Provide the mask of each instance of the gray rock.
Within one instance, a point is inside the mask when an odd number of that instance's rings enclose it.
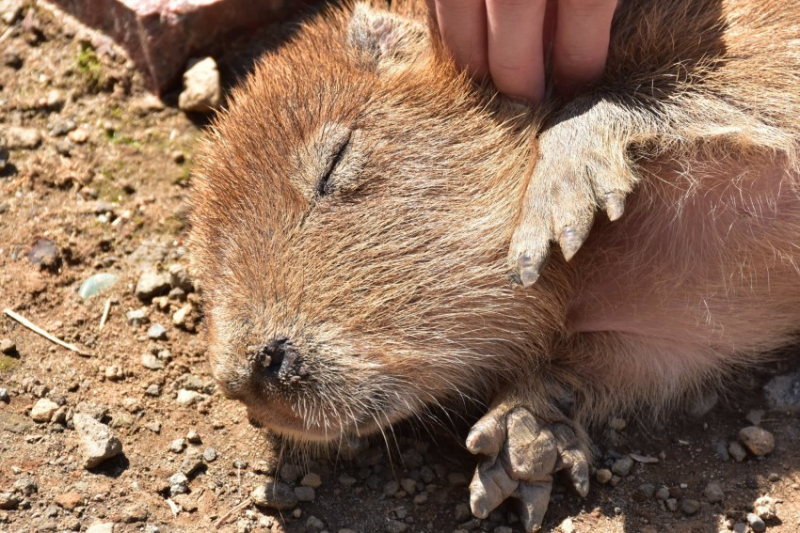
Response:
[[[416,481],[410,478],[406,478],[401,480],[400,484],[403,490],[408,494],[414,494],[416,491]]]
[[[733,527],[733,532],[736,533],[747,533],[748,527],[749,526],[745,523],[741,522],[736,522]]]
[[[219,71],[213,58],[209,57],[203,59],[190,62],[190,67],[183,75],[184,90],[180,93],[178,105],[181,110],[188,112],[195,112],[204,113],[212,110],[220,105],[222,96]]]
[[[309,502],[314,501],[315,497],[315,491],[312,487],[304,486],[299,486],[294,488],[294,493],[297,498],[299,502]]]
[[[181,453],[186,448],[187,444],[185,438],[179,438],[175,439],[170,443],[169,450],[175,453]]]
[[[764,387],[764,393],[767,400],[772,409],[794,413],[800,413],[800,371],[793,373],[777,376],[770,380]]]
[[[643,483],[638,488],[638,492],[642,497],[646,499],[650,499],[654,497],[656,490],[655,486],[650,483]]]
[[[33,421],[41,423],[49,422],[54,414],[59,408],[58,404],[46,398],[42,398],[36,402],[31,410],[30,416]]]
[[[139,308],[141,309],[131,310],[126,313],[126,317],[128,321],[131,325],[138,326],[142,325],[148,321],[148,308]]]
[[[613,473],[623,477],[628,476],[632,468],[634,462],[632,458],[628,456],[625,456],[614,462],[611,469]]]
[[[28,476],[23,476],[15,481],[13,485],[13,492],[24,496],[29,497],[38,492],[38,486],[36,482],[32,477]]]
[[[81,413],[76,413],[73,417],[73,422],[76,431],[81,440],[83,455],[83,467],[86,469],[91,469],[106,460],[122,453],[122,443],[117,437],[113,435],[109,428],[96,420],[89,415]]]
[[[255,505],[264,508],[280,510],[287,510],[296,507],[298,500],[293,490],[287,484],[277,481],[271,480],[262,485],[257,486],[251,493],[251,498]]]
[[[203,459],[208,463],[215,461],[217,457],[217,453],[215,449],[213,447],[209,447],[204,450],[203,455]]]
[[[306,521],[306,527],[311,529],[320,530],[324,529],[325,525],[323,521],[311,515]]]
[[[736,462],[741,462],[745,459],[747,455],[745,449],[737,442],[734,441],[728,444],[728,451],[731,457],[733,457]]]
[[[188,478],[185,474],[181,472],[177,472],[171,476],[168,480],[170,488],[170,494],[173,496],[180,494],[184,494],[189,492],[188,482]]]
[[[699,501],[692,499],[684,499],[681,503],[681,511],[685,514],[689,516],[696,514],[700,509],[701,505]]]
[[[166,333],[167,331],[165,327],[158,323],[154,323],[148,328],[147,333],[148,338],[155,340],[161,340],[166,339]]]
[[[202,441],[199,435],[195,429],[190,429],[187,433],[186,437],[185,437],[188,442],[194,444],[200,444]]]
[[[153,397],[157,397],[160,396],[161,392],[160,387],[156,384],[151,384],[145,389],[144,393],[149,396]]]
[[[745,417],[752,425],[758,426],[761,422],[765,413],[764,410],[750,410]]]
[[[383,492],[386,496],[391,497],[395,495],[400,489],[399,483],[395,480],[389,480],[383,487]]]
[[[181,463],[180,470],[183,473],[187,476],[191,476],[200,470],[204,465],[200,455],[196,452],[188,457]]]
[[[7,149],[34,149],[38,147],[42,140],[42,135],[39,129],[14,126],[9,126],[5,128],[5,138]]]
[[[141,360],[142,365],[146,368],[152,370],[162,370],[165,366],[164,362],[156,357],[154,354],[148,352],[142,355]]]
[[[668,488],[664,486],[661,486],[655,493],[655,497],[659,500],[665,501],[666,500],[670,497],[670,493]]]
[[[757,515],[753,513],[748,513],[746,518],[749,526],[756,533],[760,533],[766,531],[766,525],[764,521]]]
[[[708,483],[703,492],[704,497],[711,503],[715,503],[723,501],[725,497],[725,495],[719,483],[713,481]]]
[[[160,270],[153,266],[147,266],[142,272],[137,283],[135,290],[135,294],[141,301],[148,302],[154,297],[167,294],[170,289],[170,277],[169,273]]]
[[[17,348],[15,343],[10,339],[4,338],[0,340],[0,353],[7,355],[15,355],[17,352]]]
[[[668,498],[666,501],[666,505],[669,510],[675,512],[678,508],[678,503],[677,499],[673,498]]]
[[[176,402],[181,405],[190,406],[200,402],[207,398],[207,396],[198,392],[185,389],[179,389]]]
[[[21,500],[15,495],[11,493],[0,493],[0,510],[12,510],[17,508]]]
[[[169,267],[170,283],[172,287],[181,289],[187,293],[192,292],[194,289],[192,281],[185,266],[178,264],[174,264]]]
[[[746,448],[752,453],[757,456],[762,456],[772,452],[775,446],[774,437],[771,433],[757,426],[751,426],[743,428],[739,432],[739,438]]]
[[[7,389],[0,387],[0,402],[9,403],[10,401],[10,397]]]

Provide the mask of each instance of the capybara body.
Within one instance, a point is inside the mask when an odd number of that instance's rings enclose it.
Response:
[[[405,417],[427,417],[428,408],[463,396],[493,403],[488,415],[475,426],[466,445],[485,456],[471,486],[473,510],[480,517],[509,495],[527,504],[526,525],[533,530],[541,519],[553,470],[568,469],[580,493],[586,492],[585,426],[622,410],[658,412],[714,384],[715,379],[789,344],[800,325],[800,202],[796,153],[800,132],[800,8],[784,1],[710,0],[628,0],[617,9],[606,77],[588,92],[567,104],[554,99],[540,110],[526,110],[459,75],[425,24],[424,7],[412,3],[331,10],[306,23],[288,43],[264,58],[234,96],[206,143],[194,189],[191,246],[205,299],[214,372],[224,392],[247,403],[251,418],[293,439],[334,442],[371,433]],[[515,445],[546,458],[536,472],[521,473],[514,459]],[[587,233],[596,207],[604,208],[615,222],[599,215],[578,254],[572,238]],[[557,240],[569,262],[554,252],[542,267],[541,244]],[[521,424],[544,436],[539,443],[513,441]],[[526,276],[525,261],[542,271]]]

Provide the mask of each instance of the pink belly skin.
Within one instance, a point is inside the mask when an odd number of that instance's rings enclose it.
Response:
[[[588,371],[604,375],[608,386],[633,389],[659,387],[666,397],[732,366],[755,361],[769,351],[787,344],[800,327],[800,198],[796,189],[797,177],[773,161],[755,165],[694,165],[691,178],[674,165],[650,164],[637,192],[628,198],[624,217],[615,223],[597,221],[590,240],[573,261],[576,294],[568,309],[568,326]]]

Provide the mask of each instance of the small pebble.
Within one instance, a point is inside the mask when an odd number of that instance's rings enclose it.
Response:
[[[9,339],[5,338],[0,340],[0,353],[7,355],[15,355],[17,352],[17,348],[15,343]]]
[[[188,478],[185,474],[181,472],[177,472],[171,476],[168,481],[170,489],[170,494],[173,496],[180,494],[184,494],[189,492],[188,482]]]
[[[756,533],[760,533],[766,531],[766,525],[764,521],[756,514],[752,513],[748,513],[746,518],[749,526]]]
[[[0,402],[9,403],[10,401],[10,397],[7,389],[4,388],[0,388]]]
[[[744,428],[739,431],[739,438],[747,449],[757,456],[763,456],[773,451],[775,444],[773,435],[769,432],[758,426],[750,426]]]
[[[314,488],[307,486],[299,486],[294,488],[295,495],[300,502],[309,502],[314,501],[315,497],[315,492]]]
[[[112,522],[106,522],[98,523],[96,522],[87,528],[86,533],[113,533],[115,524]]]
[[[306,521],[306,527],[318,530],[324,529],[325,525],[323,521],[311,515]]]
[[[207,398],[207,396],[198,392],[185,389],[179,389],[176,400],[178,404],[188,406],[195,404]]]
[[[678,508],[678,503],[677,499],[673,498],[668,498],[666,501],[666,505],[669,510],[675,512]]]
[[[403,490],[408,494],[414,494],[416,491],[416,481],[410,478],[406,478],[401,480],[400,484]]]
[[[304,476],[300,482],[301,485],[314,488],[315,489],[321,487],[322,481],[319,474],[313,473],[309,473]]]
[[[11,493],[5,492],[7,493],[0,493],[0,510],[13,510],[17,508],[21,500],[15,495]]]
[[[210,111],[220,105],[222,96],[220,81],[220,75],[216,63],[213,58],[207,57],[200,60],[193,60],[183,76],[184,89],[179,96],[178,106],[182,111],[204,113]]]
[[[625,456],[614,462],[614,463],[611,469],[613,473],[623,477],[628,476],[632,468],[634,462],[632,458],[628,456]]]
[[[174,440],[170,443],[169,450],[175,453],[181,453],[186,448],[187,444],[185,438],[179,438]]]
[[[670,495],[669,489],[667,487],[663,486],[659,488],[658,488],[655,493],[655,497],[659,500],[665,501],[665,500],[669,499]]]
[[[597,481],[602,484],[606,484],[610,481],[612,477],[612,472],[609,470],[604,468],[597,470],[595,477]]]
[[[158,323],[154,323],[148,328],[147,333],[148,338],[155,340],[161,340],[166,339],[166,333],[167,331],[165,327]]]
[[[692,499],[684,499],[681,503],[681,510],[685,515],[691,516],[695,514],[699,511],[701,506],[699,501]]]
[[[736,462],[741,462],[745,459],[747,455],[745,449],[737,442],[734,441],[728,444],[728,451],[731,457],[733,457]]]
[[[267,483],[257,486],[251,493],[251,498],[256,506],[279,510],[287,510],[296,507],[298,501],[294,492],[289,486],[284,483],[275,481],[268,481]]]
[[[298,480],[302,474],[302,470],[299,466],[289,463],[285,463],[287,464],[282,465],[279,472],[279,475],[282,481],[286,483],[291,484]]]
[[[385,529],[386,533],[403,533],[407,531],[408,525],[403,522],[391,519],[388,519],[386,522]]]
[[[213,447],[209,447],[204,450],[203,455],[203,459],[207,462],[211,462],[215,461],[217,457],[217,453],[215,449]]]
[[[164,362],[156,357],[154,354],[148,352],[142,355],[141,360],[142,365],[146,368],[152,370],[162,370],[165,366]]]
[[[740,522],[735,522],[733,528],[733,532],[736,533],[747,533],[748,529],[748,525],[746,523]]]
[[[467,504],[463,503],[458,503],[455,507],[454,517],[455,521],[459,523],[463,522],[467,520],[471,517],[471,512]]]
[[[719,483],[713,481],[708,483],[703,492],[704,497],[711,503],[715,503],[723,501],[725,497],[725,495]]]
[[[383,492],[385,495],[390,497],[395,495],[399,491],[400,487],[399,483],[395,480],[388,481],[383,487]]]
[[[36,402],[31,410],[30,415],[31,419],[36,422],[43,423],[49,422],[54,414],[60,406],[56,403],[43,397]]]
[[[141,300],[146,303],[150,302],[154,297],[166,294],[170,291],[170,273],[159,270],[156,267],[148,266],[141,273],[135,288],[135,295]]]

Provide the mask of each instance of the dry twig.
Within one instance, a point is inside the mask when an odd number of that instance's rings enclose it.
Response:
[[[103,328],[107,320],[110,311],[111,305],[111,298],[110,298],[106,300],[106,301],[103,313],[98,329],[99,333]]]
[[[215,528],[219,529],[218,528],[226,523],[230,518],[232,516],[244,509],[250,506],[252,502],[252,498],[247,498],[231,509],[219,518],[215,524]]]
[[[77,353],[82,356],[90,357],[92,354],[81,349],[74,345],[64,342],[33,323],[29,320],[10,309],[4,309],[5,314],[27,328],[54,343],[67,349]]]

